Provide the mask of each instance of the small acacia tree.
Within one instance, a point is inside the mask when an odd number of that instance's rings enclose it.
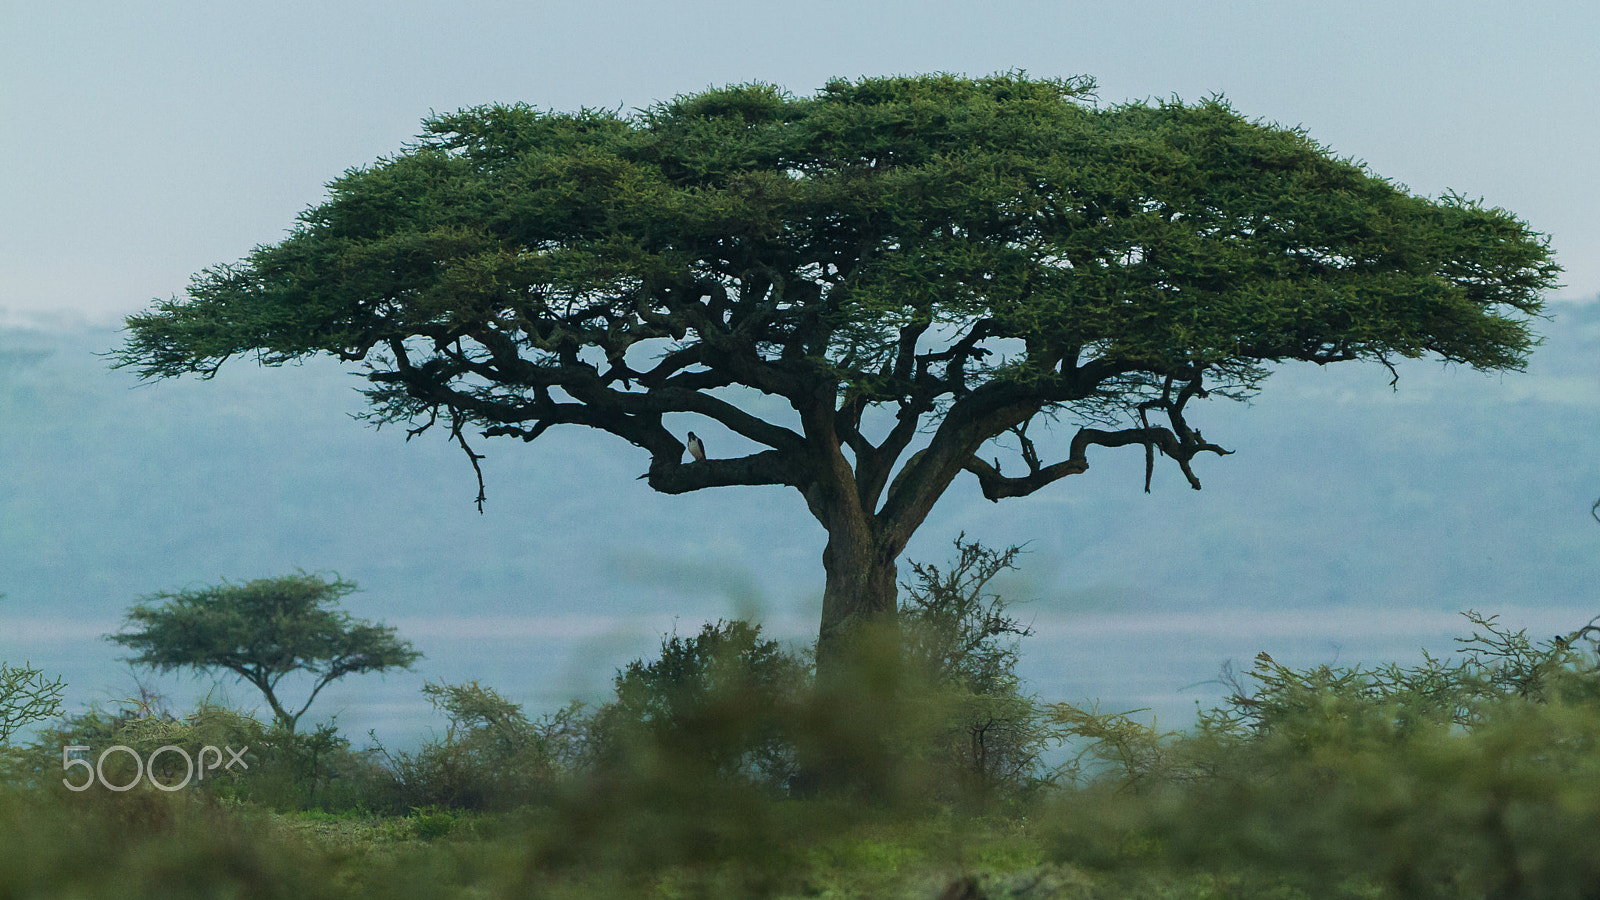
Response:
[[[669,494],[730,485],[789,485],[828,534],[817,665],[825,678],[852,623],[895,616],[897,558],[936,502],[966,472],[989,500],[1023,496],[1088,469],[1091,447],[1142,446],[1149,470],[1160,452],[1198,489],[1194,457],[1227,452],[1189,423],[1192,400],[1251,397],[1274,364],[1433,356],[1487,370],[1521,368],[1532,340],[1528,325],[1558,273],[1545,239],[1509,213],[1451,195],[1427,200],[1330,153],[1301,132],[1247,120],[1219,101],[1090,106],[1091,81],[945,76],[835,80],[808,98],[756,83],[681,97],[630,116],[494,105],[431,118],[417,145],[343,176],[285,239],[198,275],[185,296],[128,319],[129,336],[115,360],[149,378],[212,373],[238,353],[272,366],[321,353],[366,363],[373,420],[414,423],[413,434],[442,421],[477,468],[468,433],[533,441],[558,425],[603,429],[649,453],[648,485]],[[712,438],[685,463],[685,424]],[[1037,442],[1040,421],[1065,423],[1063,441]],[[758,416],[751,391],[779,400],[780,415]]]
[[[290,732],[326,684],[350,674],[408,668],[422,655],[396,636],[394,628],[355,619],[336,605],[358,587],[335,576],[332,581],[304,572],[291,575],[175,592],[163,592],[145,597],[125,615],[130,630],[107,638],[138,652],[127,661],[163,672],[186,666],[201,671],[229,670],[261,691],[281,726]],[[280,700],[275,690],[284,676],[292,672],[306,672],[317,678],[305,703],[292,713]]]

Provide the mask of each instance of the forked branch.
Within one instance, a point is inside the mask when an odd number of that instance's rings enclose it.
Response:
[[[1090,445],[1113,447],[1140,444],[1157,449],[1177,462],[1192,487],[1198,491],[1202,486],[1190,467],[1190,460],[1201,451],[1225,455],[1233,452],[1203,440],[1199,432],[1186,429],[1186,437],[1181,438],[1171,430],[1161,427],[1141,427],[1111,431],[1082,427],[1073,438],[1067,459],[1047,466],[1041,464],[1036,447],[1020,428],[1015,430],[1022,442],[1022,455],[1029,469],[1028,475],[1006,476],[1000,472],[998,461],[992,464],[973,455],[963,467],[978,477],[984,496],[994,502],[1007,497],[1025,496],[1064,477],[1082,473],[1089,468],[1086,453]]]

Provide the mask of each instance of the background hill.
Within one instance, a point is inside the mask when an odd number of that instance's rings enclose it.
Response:
[[[348,367],[327,360],[273,371],[236,360],[212,380],[141,385],[97,356],[119,343],[113,330],[0,330],[0,645],[0,660],[34,663],[69,679],[69,706],[129,695],[131,679],[101,635],[115,629],[126,606],[144,593],[304,570],[334,570],[365,589],[347,602],[355,614],[394,624],[428,656],[412,674],[350,679],[326,690],[309,715],[404,748],[438,724],[417,691],[424,679],[478,679],[537,710],[605,690],[617,666],[654,648],[661,632],[735,614],[764,621],[770,634],[802,641],[814,636],[820,601],[822,533],[792,490],[742,487],[666,498],[636,480],[648,463],[642,452],[600,434],[553,432],[538,442],[480,441],[490,501],[479,516],[472,473],[460,450],[433,433],[406,443],[402,429],[375,430],[349,418],[364,407]],[[1137,450],[1091,454],[1092,469],[1029,498],[990,505],[965,478],[941,502],[906,556],[943,564],[957,532],[993,546],[1029,542],[1020,572],[1002,587],[1039,634],[1024,643],[1023,671],[1045,697],[1154,708],[1168,725],[1186,725],[1193,703],[1218,696],[1217,668],[1265,649],[1287,664],[1414,658],[1419,645],[1445,652],[1463,623],[1455,613],[1472,607],[1540,635],[1578,626],[1600,611],[1594,576],[1600,531],[1587,510],[1600,491],[1600,303],[1556,302],[1528,373],[1491,376],[1431,363],[1404,364],[1396,391],[1381,367],[1288,368],[1274,375],[1252,405],[1210,401],[1192,419],[1235,456],[1197,461],[1204,491],[1190,492],[1175,469],[1158,466],[1152,495],[1142,494],[1143,459]],[[211,685],[174,675],[155,682],[184,704]],[[228,682],[227,695],[249,708],[258,698]]]

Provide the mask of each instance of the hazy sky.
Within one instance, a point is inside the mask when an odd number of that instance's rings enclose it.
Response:
[[[1600,83],[1600,4],[1581,2],[1117,2],[809,2],[450,2],[109,2],[7,0],[0,13],[0,324],[114,320],[182,290],[191,274],[276,239],[340,172],[401,148],[428,114],[484,103],[522,101],[547,108],[635,108],[714,85],[761,79],[806,94],[832,77],[945,71],[977,75],[1017,68],[1039,76],[1092,75],[1102,101],[1223,94],[1248,116],[1303,126],[1324,145],[1428,196],[1452,190],[1510,209],[1553,238],[1571,298],[1600,294],[1600,122],[1593,100]]]

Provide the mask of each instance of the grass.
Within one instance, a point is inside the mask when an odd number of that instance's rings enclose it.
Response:
[[[1231,875],[1170,870],[1160,863],[1095,871],[1058,858],[1048,836],[1056,826],[1018,819],[965,818],[950,814],[861,816],[839,828],[820,832],[814,826],[834,805],[784,802],[780,816],[799,850],[768,871],[761,860],[738,857],[687,859],[644,867],[565,862],[545,867],[536,811],[488,816],[420,809],[402,817],[314,812],[278,813],[244,804],[220,804],[183,798],[120,795],[97,803],[62,803],[37,797],[6,796],[0,803],[0,832],[22,836],[0,849],[0,896],[99,898],[143,897],[468,898],[683,898],[731,897],[971,900],[1126,897],[1131,898],[1304,897],[1291,886]]]

